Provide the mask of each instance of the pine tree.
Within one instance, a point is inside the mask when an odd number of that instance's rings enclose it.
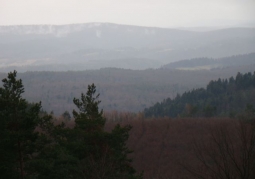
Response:
[[[38,155],[31,165],[34,166],[35,178],[40,179],[48,179],[46,178],[57,179],[59,178],[64,179],[120,179],[132,179],[141,178],[140,176],[136,176],[135,171],[130,164],[131,164],[131,160],[129,160],[127,155],[131,152],[126,146],[126,142],[128,138],[128,133],[131,128],[130,126],[121,127],[119,124],[110,132],[104,131],[104,128],[106,120],[103,116],[103,110],[99,110],[100,101],[98,99],[99,95],[95,95],[96,91],[96,86],[93,84],[88,86],[87,94],[81,94],[81,99],[74,99],[74,103],[78,109],[78,111],[74,110],[73,115],[75,120],[75,124],[74,128],[68,128],[63,123],[59,125],[54,125],[49,119],[48,123],[43,122],[41,127],[46,135],[41,134],[37,143],[42,143],[44,144]]]
[[[1,178],[9,178],[7,179],[15,178],[19,178],[24,179],[27,173],[26,170],[26,164],[32,157],[35,148],[34,143],[38,136],[38,134],[35,129],[39,121],[39,115],[41,104],[39,103],[33,104],[29,104],[26,100],[22,98],[22,93],[24,93],[24,88],[21,80],[16,80],[17,72],[15,71],[9,73],[7,78],[3,79],[3,87],[0,87],[0,159],[0,168]]]
[[[142,178],[141,175],[137,176],[135,171],[131,165],[131,160],[127,157],[131,151],[127,148],[126,143],[129,136],[128,133],[131,127],[127,126],[122,127],[118,125],[110,132],[103,131],[106,120],[103,116],[103,110],[99,110],[100,101],[98,99],[99,95],[95,95],[96,89],[94,84],[88,86],[88,90],[86,95],[82,94],[81,99],[74,99],[75,104],[79,110],[78,112],[74,110],[73,113],[75,120],[75,128],[67,128],[64,123],[57,125],[54,124],[52,116],[46,113],[40,114],[41,107],[41,103],[30,104],[23,98],[24,88],[21,80],[16,80],[17,72],[15,71],[8,74],[7,78],[3,79],[3,87],[0,88],[0,166],[1,178],[6,178],[10,179],[15,178],[48,179],[46,178],[57,179],[87,179],[115,179],[119,178],[126,179],[131,179]]]
[[[118,125],[110,132],[105,132],[104,127],[106,119],[103,116],[103,110],[99,110],[99,106],[100,102],[98,99],[99,95],[100,94],[96,95],[96,88],[94,84],[88,86],[88,90],[86,94],[87,95],[81,94],[81,99],[74,99],[74,103],[80,111],[73,110],[73,115],[75,119],[75,127],[73,132],[76,134],[76,139],[72,138],[73,143],[72,150],[73,148],[73,153],[79,160],[79,168],[81,168],[83,178],[98,179],[113,179],[118,178],[127,179],[138,178],[142,176],[135,176],[135,170],[131,166],[131,161],[127,156],[131,151],[127,148],[126,143],[128,137],[128,133],[131,128],[130,126],[120,127],[122,126]]]

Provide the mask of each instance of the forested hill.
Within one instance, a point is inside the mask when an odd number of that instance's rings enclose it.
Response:
[[[157,103],[153,106],[144,110],[144,114],[148,117],[155,116],[155,117],[162,116],[179,117],[177,116],[188,117],[201,117],[224,116],[228,116],[233,117],[238,113],[244,110],[247,105],[255,105],[255,71],[253,74],[249,72],[244,74],[238,73],[235,78],[233,77],[226,79],[219,79],[215,81],[211,81],[207,86],[206,89],[202,88],[196,89],[185,93],[181,95],[177,95],[173,100],[169,98],[160,103]]]
[[[222,29],[204,32],[198,32],[166,28],[147,27],[106,23],[88,23],[84,24],[54,25],[28,25],[6,26],[0,26],[0,72],[8,72],[15,69],[19,72],[34,71],[79,71],[113,67],[118,68],[142,70],[150,68],[160,68],[161,66],[174,61],[199,57],[221,58],[226,56],[251,53],[255,52],[255,28],[232,28]]]
[[[170,63],[163,66],[162,68],[173,69],[189,69],[187,70],[194,69],[205,69],[220,68],[234,66],[238,66],[255,64],[255,53],[248,53],[250,54],[236,55],[228,57],[220,58],[216,59],[210,58],[195,58],[188,60],[183,60],[175,62]]]

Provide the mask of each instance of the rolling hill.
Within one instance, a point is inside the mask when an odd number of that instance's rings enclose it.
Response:
[[[182,60],[175,62],[170,63],[163,66],[162,68],[170,69],[174,69],[193,70],[204,69],[223,68],[235,66],[251,65],[255,64],[255,53],[249,53],[251,54],[238,55],[227,57],[215,59],[211,58],[197,58],[186,60]]]
[[[217,116],[232,117],[240,113],[245,109],[247,105],[255,105],[255,70],[254,73],[238,73],[235,78],[232,77],[228,79],[220,79],[209,82],[206,88],[200,88],[185,92],[181,95],[177,95],[174,99],[169,98],[165,99],[161,102],[156,104],[151,107],[145,109],[144,112],[145,116],[150,117],[154,116],[157,117],[162,117],[166,116],[173,117],[178,117],[182,116],[187,117],[210,117]]]
[[[202,32],[163,28],[134,26],[105,23],[89,23],[87,24],[55,25],[34,25],[12,26],[0,26],[0,71],[5,72],[15,68],[19,71],[43,71],[47,70],[54,71],[82,70],[89,69],[98,69],[108,67],[112,67],[130,69],[137,69],[158,68],[171,62],[187,59],[204,57],[213,58],[219,58],[227,56],[250,53],[255,52],[255,30],[252,28],[233,28]]]

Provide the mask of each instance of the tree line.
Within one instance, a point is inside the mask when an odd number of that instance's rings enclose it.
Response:
[[[225,116],[233,117],[235,116],[245,109],[246,105],[255,105],[255,71],[253,74],[249,72],[244,74],[238,73],[235,78],[232,77],[228,79],[219,79],[214,81],[210,81],[206,88],[202,88],[194,89],[191,91],[186,92],[181,95],[177,94],[177,95],[174,99],[168,98],[164,100],[160,103],[157,103],[151,107],[145,109],[144,113],[147,118],[152,116],[159,117],[167,116],[172,117],[202,117]]]

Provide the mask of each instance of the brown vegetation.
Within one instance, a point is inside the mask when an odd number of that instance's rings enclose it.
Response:
[[[114,111],[103,114],[108,119],[104,130],[109,131],[118,123],[122,125],[130,124],[133,127],[129,134],[128,147],[134,151],[130,156],[133,160],[133,167],[139,172],[144,172],[144,179],[176,179],[209,178],[214,179],[218,178],[227,179],[243,178],[248,179],[254,177],[253,170],[255,166],[255,132],[254,125],[248,121],[241,121],[237,119],[223,118],[178,118],[174,119],[168,118],[145,118],[142,113],[138,114],[126,113],[121,113]],[[68,122],[68,126],[72,126],[72,122]]]
[[[106,130],[108,130],[118,122],[122,124],[130,124],[134,128],[130,131],[129,146],[134,152],[132,155],[134,167],[139,171],[144,171],[144,179],[157,179],[200,178],[252,178],[252,167],[254,170],[255,158],[255,131],[251,124],[242,122],[236,119],[222,118],[193,118],[175,119],[165,118],[155,119],[157,118],[145,119],[141,114],[135,117],[131,114],[120,114],[116,113],[107,116],[116,120],[114,121],[107,120]],[[226,165],[225,172],[232,172],[230,177],[225,176],[221,177],[212,175],[210,169],[217,167],[220,168],[222,163]],[[199,154],[206,155],[205,161],[201,161]],[[219,158],[213,158],[212,151]],[[203,162],[207,163],[210,168],[206,168]],[[234,157],[234,166],[232,161],[229,157]],[[197,176],[197,171],[202,172]],[[212,160],[218,160],[214,164]],[[225,147],[223,152],[221,146]],[[124,119],[119,122],[118,119]],[[226,146],[231,151],[228,151]],[[224,155],[230,155],[224,157]]]
[[[194,143],[194,150],[195,156],[199,163],[194,168],[191,164],[185,168],[194,176],[198,178],[211,179],[246,179],[255,178],[255,129],[253,125],[246,121],[222,121],[211,124],[209,132],[209,139],[203,139]]]

